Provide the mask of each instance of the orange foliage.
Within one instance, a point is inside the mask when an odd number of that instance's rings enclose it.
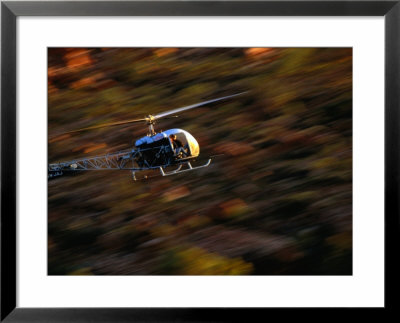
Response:
[[[79,80],[71,84],[71,88],[78,89],[92,84],[96,82],[95,78],[91,77],[87,77]]]
[[[58,142],[56,141],[64,140],[70,137],[72,135],[68,134],[62,134],[64,135],[60,135],[53,138],[49,139],[49,143]]]
[[[282,136],[277,136],[277,139],[283,143],[290,144],[298,145],[299,144],[308,144],[312,143],[312,136],[309,134],[303,131],[291,131],[287,130],[286,133],[281,135]]]
[[[163,194],[164,199],[168,202],[176,200],[184,197],[189,195],[190,193],[189,189],[185,186],[179,186],[181,187],[174,188]]]
[[[67,66],[70,68],[80,68],[80,67],[92,64],[93,62],[89,54],[90,52],[89,50],[83,49],[73,49],[66,53],[65,57],[67,61]]]
[[[178,51],[178,49],[176,48],[162,48],[154,50],[154,54],[159,57],[160,57],[167,55],[172,54]]]
[[[58,73],[59,75],[59,73],[61,69],[59,68],[53,67],[49,67],[48,70],[48,77],[50,78],[56,76]]]
[[[251,48],[247,49],[246,52],[245,52],[247,56],[255,56],[264,55],[269,53],[273,51],[275,49],[269,48]]]
[[[232,216],[239,215],[243,213],[248,209],[247,204],[241,199],[237,198],[221,203],[220,206],[225,216]]]
[[[101,143],[101,144],[91,146],[85,149],[84,148],[84,153],[88,153],[91,152],[101,149],[105,148],[107,145],[105,143]]]

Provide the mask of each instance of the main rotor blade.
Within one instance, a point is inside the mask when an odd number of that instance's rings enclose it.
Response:
[[[57,136],[61,135],[74,133],[88,130],[97,129],[105,127],[121,125],[132,123],[141,122],[148,120],[144,118],[142,119],[136,119],[123,121],[117,122],[107,123],[95,126],[88,127],[74,130],[58,134]]]
[[[241,95],[247,92],[242,92],[237,94],[236,94],[218,98],[202,102],[187,106],[186,106],[168,111],[161,113],[158,114],[154,116],[154,119],[157,119],[162,118],[166,116],[187,110],[199,107],[204,105],[223,100]]]
[[[175,114],[180,112],[198,107],[215,102],[235,97],[246,93],[247,92],[243,92],[236,94],[222,97],[210,100],[179,108],[171,110],[158,114],[154,116],[150,116],[151,120],[149,118],[135,119],[123,121],[108,123],[103,124],[84,128],[74,130],[53,135],[50,137],[57,137],[62,135],[80,132],[84,131],[89,130],[97,129],[105,127],[121,125],[146,121],[148,122],[154,120],[158,119]],[[179,117],[175,115],[169,118],[174,118]]]

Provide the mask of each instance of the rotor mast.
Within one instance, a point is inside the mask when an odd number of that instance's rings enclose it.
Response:
[[[152,136],[156,134],[154,127],[155,120],[154,116],[150,115],[149,114],[146,118],[146,120],[148,127],[148,136]]]

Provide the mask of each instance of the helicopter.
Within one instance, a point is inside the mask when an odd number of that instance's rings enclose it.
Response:
[[[164,118],[179,117],[175,114],[188,110],[216,102],[233,98],[244,94],[247,92],[242,92],[236,94],[220,97],[152,115],[151,114],[143,118],[102,124],[95,126],[65,132],[59,135],[75,133],[106,127],[146,122],[148,129],[147,135],[137,140],[133,148],[117,152],[99,156],[88,157],[69,161],[54,163],[48,165],[48,180],[64,175],[69,172],[111,170],[126,170],[131,172],[133,180],[137,181],[136,173],[141,171],[154,170],[159,171],[161,176],[169,176],[196,170],[207,167],[211,164],[212,156],[203,164],[197,167],[191,164],[200,154],[200,147],[196,139],[188,132],[182,129],[175,128],[160,132],[156,132],[154,126],[157,120]],[[170,170],[171,166],[175,169]]]

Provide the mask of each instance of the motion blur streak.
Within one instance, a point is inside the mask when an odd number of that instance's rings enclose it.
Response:
[[[49,48],[48,53],[48,131],[50,135],[102,124],[139,118],[203,101],[247,91],[245,95],[180,113],[178,118],[160,120],[155,127],[157,131],[175,128],[185,129],[196,138],[200,146],[200,159],[219,154],[207,168],[168,177],[154,176],[160,173],[137,174],[143,178],[135,182],[127,171],[89,171],[48,181],[48,274],[53,275],[352,275],[352,50],[348,48]],[[132,148],[135,140],[145,135],[147,130],[145,126],[134,124],[99,129],[56,137],[48,142],[49,163],[118,151]]]

